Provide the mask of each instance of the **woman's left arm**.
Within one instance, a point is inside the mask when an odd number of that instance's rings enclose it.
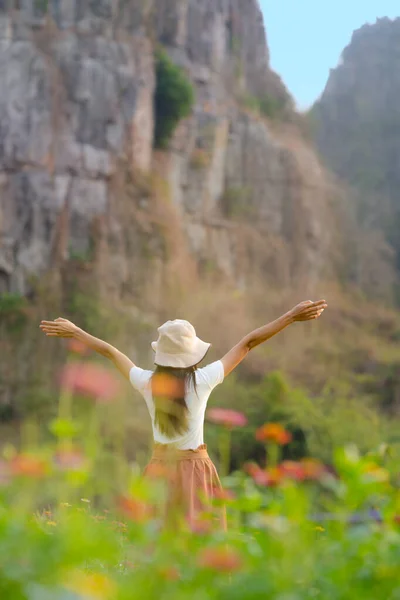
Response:
[[[73,338],[87,345],[89,348],[110,360],[128,380],[129,376],[131,370],[135,365],[128,357],[110,344],[102,340],[91,335],[78,327],[72,322],[62,318],[59,318],[53,321],[41,321],[40,327],[47,337],[52,337]]]

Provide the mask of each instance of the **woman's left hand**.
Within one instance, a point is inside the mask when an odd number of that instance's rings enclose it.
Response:
[[[53,321],[41,321],[40,328],[47,336],[52,337],[57,337],[70,338],[74,337],[76,333],[79,329],[75,324],[68,320],[63,318],[58,318]]]
[[[328,306],[325,300],[320,300],[316,302],[310,300],[302,302],[293,308],[290,312],[292,318],[294,322],[302,321],[306,321],[315,319],[319,318],[327,307]]]

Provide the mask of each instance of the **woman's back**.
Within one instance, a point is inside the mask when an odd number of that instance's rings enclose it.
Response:
[[[216,361],[203,368],[195,370],[195,375],[196,387],[191,384],[186,385],[185,395],[185,399],[188,411],[188,427],[187,431],[180,435],[170,438],[161,432],[155,421],[156,413],[155,404],[153,398],[151,382],[154,372],[149,370],[143,370],[136,366],[131,369],[129,378],[132,385],[144,398],[149,411],[152,423],[154,442],[161,444],[173,444],[176,448],[184,450],[194,450],[204,444],[204,418],[208,400],[213,389],[219,384],[223,382],[224,376],[224,368],[221,361]]]

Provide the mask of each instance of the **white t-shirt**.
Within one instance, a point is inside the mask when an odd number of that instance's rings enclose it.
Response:
[[[130,372],[130,381],[133,387],[142,395],[146,402],[150,415],[152,423],[154,441],[161,444],[166,444],[173,443],[178,448],[184,450],[194,450],[204,443],[203,430],[205,413],[207,402],[212,391],[217,385],[222,383],[224,379],[224,368],[221,361],[217,361],[207,366],[196,370],[196,378],[197,394],[192,384],[187,387],[185,398],[189,413],[189,427],[187,432],[174,438],[168,438],[160,432],[155,423],[155,407],[152,395],[150,381],[154,371],[140,369],[139,367],[133,367]]]

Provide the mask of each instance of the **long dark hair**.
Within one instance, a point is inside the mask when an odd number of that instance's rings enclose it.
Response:
[[[186,368],[176,368],[160,366],[156,365],[151,384],[153,399],[155,406],[155,423],[162,434],[171,439],[188,431],[189,423],[189,412],[185,397],[187,387],[192,385],[196,392],[196,370],[197,366]]]

